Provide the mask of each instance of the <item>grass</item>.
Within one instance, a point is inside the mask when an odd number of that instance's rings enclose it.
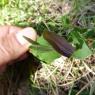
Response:
[[[1,0],[0,3],[0,25],[6,25],[4,24],[10,25],[14,25],[22,27],[26,27],[28,26],[33,27],[37,30],[38,34],[42,34],[41,33],[46,30],[49,31],[53,31],[59,34],[59,35],[63,35],[67,36],[71,31],[74,27],[90,30],[95,29],[95,12],[94,7],[95,9],[95,4],[94,0],[45,0]],[[18,95],[24,95],[23,92],[26,95],[73,95],[94,95],[95,91],[95,61],[95,57],[91,56],[85,60],[68,59],[63,57],[59,58],[49,65],[44,63],[42,64],[42,68],[39,70],[33,75],[31,73],[30,81],[21,82],[19,88],[16,86],[10,81],[9,80],[10,85],[8,85],[9,89],[7,93],[9,95],[14,95],[12,94],[16,92],[21,94]],[[7,78],[11,78],[11,76],[7,75]],[[2,86],[0,87],[3,89],[0,93],[4,90]],[[0,95],[4,95],[5,94],[0,94]],[[14,89],[10,88],[14,87]]]

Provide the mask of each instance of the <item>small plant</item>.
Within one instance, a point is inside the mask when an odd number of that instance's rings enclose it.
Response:
[[[17,65],[17,69],[13,65],[9,71],[2,78],[0,75],[0,79],[4,80],[3,81],[3,82],[0,80],[1,82],[0,87],[2,91],[0,92],[5,92],[9,95],[16,93],[27,92],[29,93],[26,95],[81,95],[94,95],[95,91],[95,54],[94,56],[95,48],[95,1],[93,0],[0,0],[0,25],[14,25],[22,27],[26,27],[29,26],[34,28],[37,32],[39,36],[38,37],[37,41],[35,42],[30,39],[26,37],[25,37],[31,44],[29,52],[32,57],[24,62],[19,65],[19,62]],[[40,60],[42,67],[34,73],[32,73],[30,69],[34,70],[36,57]],[[23,81],[18,77],[24,78],[22,77],[26,78],[27,75],[28,77],[28,83],[27,81]],[[32,69],[30,64],[27,63],[31,63],[30,59],[34,59],[32,61]],[[25,72],[27,68],[29,72]],[[70,58],[65,58],[64,56],[68,57]],[[6,83],[4,85],[1,83]],[[17,81],[20,80],[20,83]],[[15,83],[12,81],[16,81]],[[19,88],[17,88],[18,86],[19,84]],[[22,65],[25,64],[25,66]],[[23,77],[21,75],[22,73]],[[15,76],[15,78],[12,77]],[[45,31],[50,31],[48,32]]]

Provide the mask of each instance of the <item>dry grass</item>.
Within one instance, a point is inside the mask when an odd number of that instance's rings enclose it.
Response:
[[[76,94],[72,94],[75,95],[81,95],[80,93],[86,89],[89,89],[90,86],[90,92],[92,89],[92,87],[95,80],[95,71],[94,73],[95,67],[94,63],[92,67],[94,68],[92,71],[92,69],[89,65],[88,67],[89,64],[88,64],[83,61],[78,60],[74,59],[72,60],[62,57],[56,60],[55,61],[55,62],[50,65],[43,64],[43,68],[36,72],[34,80],[34,84],[36,84],[36,87],[39,87],[40,91],[44,93],[42,89],[46,89],[44,90],[47,91],[49,95],[68,95],[69,92],[69,95],[72,95],[70,91],[70,89],[73,90],[72,88],[76,87],[77,91],[78,90]],[[43,94],[46,95],[48,94]],[[48,92],[49,91],[51,92]]]

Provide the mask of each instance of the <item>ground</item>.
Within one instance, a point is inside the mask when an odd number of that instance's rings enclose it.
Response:
[[[5,73],[0,76],[0,95],[94,95],[95,93],[95,56],[94,54],[90,56],[83,60],[71,58],[67,58],[63,56],[53,61],[52,63],[48,64],[41,62],[33,56],[29,54],[29,58],[28,58],[23,61],[16,64],[12,66],[9,66]],[[7,24],[8,25],[14,25],[22,27],[28,27],[26,26],[34,27],[40,36],[41,35],[43,31],[47,30],[48,31],[53,31],[59,34],[60,35],[65,35],[65,36],[71,31],[72,31],[73,27],[77,27],[83,29],[91,30],[94,29],[95,25],[95,9],[94,11],[95,5],[95,1],[93,0],[42,0],[1,0],[0,3],[0,24],[3,25]],[[86,39],[88,43],[89,47],[91,47],[93,40],[94,39]],[[65,14],[70,20],[70,24],[68,20],[69,19],[66,19],[62,22],[60,18],[65,17]],[[20,63],[24,63],[24,65],[20,65]],[[30,63],[34,64],[31,67]],[[26,69],[26,63],[28,64]],[[39,65],[40,67],[38,71],[38,69]]]

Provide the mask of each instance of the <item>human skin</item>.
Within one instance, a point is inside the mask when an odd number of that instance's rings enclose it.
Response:
[[[7,65],[7,64],[14,63],[13,61],[16,60],[24,58],[25,55],[29,48],[30,43],[23,38],[23,36],[26,36],[30,38],[35,41],[37,36],[36,37],[36,33],[34,29],[29,27],[23,29],[19,27],[13,26],[0,26],[0,72],[4,71]]]

